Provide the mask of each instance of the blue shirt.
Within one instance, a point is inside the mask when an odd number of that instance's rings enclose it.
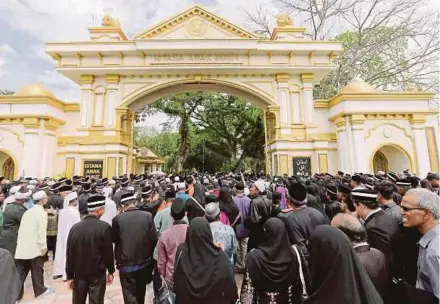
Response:
[[[416,288],[424,290],[434,295],[439,299],[439,278],[440,272],[439,268],[440,250],[440,224],[437,224],[422,237],[419,242],[419,253],[417,265],[417,275]]]
[[[189,198],[189,195],[183,192],[177,192],[176,194],[176,198],[180,198],[181,199],[186,203],[186,202]]]
[[[223,249],[226,254],[230,260],[232,266],[233,264],[233,257],[236,251],[237,245],[237,240],[233,228],[219,221],[214,222],[210,222],[210,226],[213,237],[213,242],[215,243],[219,242],[223,245]]]

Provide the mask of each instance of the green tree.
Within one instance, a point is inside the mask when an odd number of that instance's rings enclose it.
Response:
[[[379,90],[389,91],[420,90],[439,92],[439,67],[438,63],[439,51],[439,20],[438,11],[432,7],[432,1],[422,0],[335,0],[327,1],[305,0],[272,0],[273,7],[292,16],[296,24],[307,28],[306,35],[315,40],[341,40],[344,45],[344,50],[335,63],[337,68],[326,76],[314,89],[314,98],[326,98],[334,96],[348,83],[358,77],[370,83]],[[248,18],[253,29],[270,37],[274,24],[273,10],[269,7],[256,7],[253,11],[248,13]]]
[[[169,125],[177,121],[178,125],[178,131],[180,138],[178,152],[175,156],[176,170],[181,172],[189,154],[190,143],[189,140],[189,134],[190,126],[192,123],[190,118],[195,109],[201,102],[203,97],[192,93],[181,93],[168,98],[162,98],[151,105],[139,111],[138,112],[138,118],[141,120],[151,115],[159,113],[166,113],[170,118]]]
[[[12,95],[16,92],[7,89],[0,89],[0,95]]]
[[[343,42],[344,51],[338,58],[336,62],[337,68],[327,75],[314,89],[314,98],[329,98],[338,94],[345,85],[358,77],[375,86],[377,89],[386,91],[391,90],[405,90],[409,88],[417,87],[417,84],[411,81],[411,70],[407,67],[410,63],[407,59],[406,50],[408,47],[408,40],[406,36],[392,37],[399,34],[393,27],[379,27],[372,29],[366,29],[364,33],[360,33],[357,31],[348,31],[336,36],[335,40]],[[386,48],[378,47],[378,45],[386,45]]]
[[[244,100],[232,95],[214,92],[194,92],[175,95],[170,98],[160,100],[140,111],[138,117],[144,120],[147,116],[161,112],[168,114],[170,118],[166,125],[178,123],[179,145],[177,153],[170,157],[175,160],[177,171],[194,168],[201,170],[217,171],[221,169],[236,170],[241,167],[243,162],[246,157],[258,159],[257,163],[264,161],[264,128],[262,118],[262,111]]]

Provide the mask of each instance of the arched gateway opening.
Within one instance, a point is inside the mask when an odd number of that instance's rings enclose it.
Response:
[[[203,164],[194,165],[194,158],[189,157],[187,163],[191,168],[201,171],[205,168],[212,168],[212,162],[228,163],[233,170],[248,167],[254,170],[270,172],[270,167],[267,143],[275,138],[279,106],[273,102],[272,98],[254,88],[248,88],[245,84],[241,86],[236,83],[223,80],[210,79],[203,81],[174,81],[157,85],[153,87],[147,86],[136,91],[123,100],[123,106],[138,114],[138,118],[142,116],[155,101],[162,101],[190,95],[200,97],[212,96],[217,97],[216,101],[235,100],[239,106],[229,104],[232,109],[240,108],[245,105],[244,109],[252,111],[255,126],[250,123],[252,130],[247,130],[249,126],[245,113],[218,108],[226,116],[219,119],[211,107],[205,108],[207,100],[193,101],[188,105],[191,109],[196,104],[198,108],[191,113],[191,125],[195,127],[198,136],[205,137],[202,144],[191,148],[193,152],[199,148],[202,152]],[[212,138],[206,136],[206,125],[212,126],[206,120],[222,120],[216,125],[220,128],[224,126],[224,129],[214,131],[214,135],[224,134],[217,138],[224,141],[223,145],[219,143],[213,145]],[[182,148],[185,136],[181,133],[186,129],[181,127],[181,120],[174,134],[179,134],[182,145],[178,149]],[[243,145],[244,141],[239,139],[244,135],[253,134],[249,143]],[[242,127],[247,131],[241,132],[240,128],[233,129],[242,118]],[[138,173],[142,172],[142,168],[134,168]],[[140,144],[135,142],[136,147],[141,148]],[[180,166],[173,169],[182,170]],[[137,131],[141,130],[138,123]],[[166,163],[169,170],[170,162]],[[180,161],[174,160],[174,164]],[[204,119],[200,120],[202,114]],[[148,119],[144,117],[144,122]]]
[[[6,152],[0,151],[0,176],[2,176],[6,179],[9,180],[13,180],[15,176],[16,165],[12,157],[7,153]]]
[[[372,165],[375,174],[379,171],[389,172],[391,171],[396,172],[400,172],[409,169],[412,171],[414,170],[413,165],[408,153],[402,148],[396,145],[385,145],[376,150],[377,151],[373,154]]]

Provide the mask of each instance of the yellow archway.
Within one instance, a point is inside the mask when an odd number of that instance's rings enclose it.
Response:
[[[0,176],[3,176],[5,179],[12,180],[16,179],[18,176],[18,163],[16,159],[12,155],[12,154],[7,151],[3,149],[0,149]]]
[[[370,168],[372,172],[376,173],[379,169],[382,171],[392,171],[397,172],[409,169],[414,172],[416,170],[413,159],[410,153],[403,148],[399,145],[392,143],[383,143],[374,150],[370,157]]]
[[[187,79],[163,81],[158,83],[150,84],[142,87],[124,97],[119,108],[130,108],[135,111],[148,104],[152,103],[161,98],[179,93],[195,91],[215,91],[227,93],[241,97],[251,102],[256,106],[264,109],[269,106],[278,108],[280,106],[274,102],[274,98],[262,90],[244,82],[236,82],[223,79],[211,78],[201,80]]]

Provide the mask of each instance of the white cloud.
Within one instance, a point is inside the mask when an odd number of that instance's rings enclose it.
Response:
[[[16,53],[15,49],[14,49],[8,44],[4,44],[0,45],[0,54],[12,54]]]
[[[153,25],[198,3],[223,17],[230,20],[238,25],[244,26],[246,19],[246,10],[250,10],[260,1],[266,2],[271,0],[165,0],[43,0],[0,0],[0,22],[7,25],[2,28],[0,51],[0,77],[8,75],[8,77],[0,78],[3,88],[14,89],[30,81],[44,82],[60,99],[79,100],[80,92],[77,85],[55,71],[53,60],[44,53],[44,42],[89,40],[88,27],[99,25],[104,14],[103,10],[109,7],[113,9],[112,16],[119,18],[123,29],[130,38]],[[22,55],[19,60],[12,60],[9,56],[18,54]],[[26,37],[20,41],[21,36]],[[9,38],[15,43],[10,43]],[[19,48],[16,44],[21,44]]]
[[[44,42],[55,41],[67,41],[88,39],[87,27],[99,25],[103,14],[103,9],[108,7],[113,8],[113,15],[119,18],[125,31],[134,34],[139,32],[146,28],[188,8],[195,3],[205,1],[179,0],[127,0],[97,0],[93,1],[87,0],[24,0],[20,1],[10,0],[1,0],[0,5],[1,17],[13,29],[23,30],[33,35],[39,40]],[[216,12],[236,23],[243,25],[246,18],[245,10],[254,8],[257,3],[262,1],[267,2],[267,0],[217,0],[214,6],[209,4],[213,1],[208,1],[207,8]]]
[[[41,82],[45,84],[57,97],[57,98],[68,101],[78,101],[80,97],[80,87],[69,79],[58,73],[54,70],[46,70],[39,74],[36,80],[37,82]]]
[[[4,66],[6,62],[4,58],[0,56],[0,77],[8,74],[7,73],[7,72]]]

